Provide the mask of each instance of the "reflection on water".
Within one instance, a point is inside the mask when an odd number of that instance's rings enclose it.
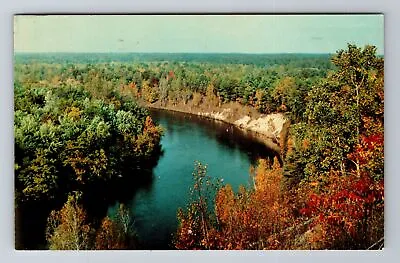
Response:
[[[136,229],[143,249],[172,249],[171,244],[172,238],[177,226],[176,212],[179,207],[183,207],[187,204],[189,187],[192,186],[192,175],[195,160],[208,165],[208,174],[215,178],[223,178],[225,183],[230,183],[236,190],[240,184],[247,185],[249,181],[249,167],[256,162],[257,158],[271,158],[274,154],[260,142],[250,133],[245,133],[232,125],[192,115],[158,110],[152,110],[151,114],[154,120],[164,128],[164,135],[161,142],[162,146],[162,153],[154,169],[133,170],[116,180],[92,184],[88,187],[81,189],[84,193],[84,206],[90,216],[94,225],[98,225],[100,221],[107,213],[111,215],[116,212],[119,202],[127,204],[132,210],[134,216]],[[44,236],[47,218],[52,209],[60,209],[66,200],[66,196],[52,201],[33,202],[16,208],[16,233],[15,240],[17,249],[46,249],[46,241]]]
[[[133,190],[130,200],[123,200],[131,207],[135,220],[135,226],[144,249],[171,249],[171,240],[177,226],[176,212],[179,207],[185,207],[188,199],[188,191],[192,183],[192,174],[194,167],[194,162],[198,161],[208,166],[208,174],[213,177],[223,178],[225,183],[230,183],[236,190],[240,184],[247,185],[249,181],[249,168],[259,158],[273,158],[273,153],[256,139],[251,133],[245,133],[236,127],[219,121],[215,121],[193,115],[159,110],[151,110],[151,114],[154,120],[164,128],[164,135],[161,142],[163,153],[156,166],[153,170],[152,181],[147,187]],[[118,203],[109,207],[109,214],[115,213]]]

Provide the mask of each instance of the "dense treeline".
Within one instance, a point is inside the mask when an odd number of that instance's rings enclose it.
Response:
[[[134,99],[121,93],[115,83],[101,77],[100,69],[91,70],[84,79],[73,78],[73,72],[63,73],[63,66],[26,65],[16,64],[14,85],[15,103],[14,127],[15,133],[15,191],[16,207],[26,212],[44,207],[43,212],[60,207],[60,200],[70,200],[72,191],[84,194],[79,202],[91,200],[100,194],[112,197],[113,185],[128,183],[134,187],[150,176],[148,171],[154,166],[161,152],[160,141],[162,129],[154,124],[147,110],[137,104]],[[50,247],[64,248],[53,244],[54,239],[52,236]],[[99,205],[107,206],[107,202],[103,199]],[[62,219],[54,221],[60,223],[60,228],[63,224]]]
[[[207,177],[205,168],[201,166],[196,168],[192,193],[192,200],[186,209],[178,211],[179,227],[176,234],[175,247],[179,249],[379,249],[383,247],[384,233],[384,193],[383,118],[384,100],[383,83],[384,77],[383,58],[376,56],[376,48],[367,45],[364,49],[349,45],[347,50],[341,50],[331,60],[338,69],[311,88],[304,100],[305,110],[303,118],[292,126],[287,147],[282,150],[285,157],[284,167],[261,160],[257,168],[253,170],[253,187],[247,189],[243,187],[236,194],[229,185],[212,187],[212,181]],[[210,203],[214,203],[213,209],[207,209]]]
[[[43,81],[36,82],[31,79],[19,81],[19,73],[24,77],[24,73],[17,72],[15,87],[15,162],[17,199],[22,201],[26,199],[50,199],[63,187],[69,186],[70,190],[97,180],[106,180],[130,173],[134,174],[138,166],[150,165],[151,157],[159,150],[160,130],[153,123],[146,110],[135,103],[132,99],[122,95],[113,90],[107,91],[94,80],[87,82],[83,85],[77,82],[59,81],[54,85]]]
[[[235,193],[230,186],[213,185],[201,164],[196,167],[192,199],[187,208],[178,212],[179,227],[173,244],[179,249],[353,249],[377,248],[383,245],[383,125],[383,58],[376,55],[376,48],[369,46],[362,49],[349,44],[348,50],[341,50],[330,60],[327,55],[298,55],[294,54],[258,55],[228,54],[224,55],[198,54],[16,54],[15,59],[15,183],[17,204],[62,199],[65,204],[57,206],[48,218],[46,239],[51,249],[117,249],[138,247],[127,208],[121,207],[117,217],[92,221],[84,206],[85,193],[88,189],[119,178],[128,177],[138,181],[155,163],[160,152],[161,129],[154,124],[146,111],[136,101],[148,105],[171,106],[188,105],[195,108],[206,104],[209,109],[217,109],[224,105],[237,105],[254,109],[261,114],[284,112],[292,122],[287,142],[281,143],[282,166],[263,161],[252,171],[253,187]]]
[[[302,117],[304,109],[302,101],[311,86],[319,79],[326,76],[334,67],[327,55],[303,54],[273,54],[269,55],[221,54],[165,54],[165,61],[162,54],[131,54],[132,56],[120,54],[100,54],[87,56],[83,54],[43,54],[39,55],[17,54],[15,58],[18,65],[29,65],[28,76],[36,80],[58,78],[62,80],[71,79],[84,83],[97,75],[99,85],[107,84],[113,86],[125,86],[125,90],[149,104],[156,103],[163,106],[191,103],[195,107],[207,101],[212,106],[216,106],[222,103],[235,102],[255,108],[261,113],[269,113],[277,111],[290,112],[297,119]]]
[[[187,104],[195,108],[205,103],[212,109],[218,108],[222,104],[232,102],[239,103],[240,105],[254,107],[259,113],[270,113],[278,111],[290,112],[294,119],[301,119],[305,109],[302,102],[310,87],[330,71],[330,64],[320,60],[314,67],[297,66],[281,64],[268,67],[262,67],[251,65],[243,65],[225,64],[221,65],[209,64],[164,64],[158,74],[154,72],[155,67],[149,67],[150,75],[141,80],[133,79],[129,87],[135,96],[150,104],[157,104],[161,106],[167,106],[178,107]]]

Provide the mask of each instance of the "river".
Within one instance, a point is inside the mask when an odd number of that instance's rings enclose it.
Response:
[[[215,178],[222,179],[224,183],[230,184],[236,191],[240,184],[248,186],[249,182],[249,166],[256,164],[257,158],[273,158],[273,153],[261,143],[257,139],[254,134],[244,132],[235,126],[219,121],[210,120],[203,117],[183,113],[159,110],[151,110],[151,115],[154,121],[163,127],[164,133],[161,142],[163,153],[152,173],[153,180],[144,187],[135,190],[132,197],[127,204],[132,211],[135,221],[135,227],[143,249],[171,249],[172,236],[175,232],[178,224],[176,216],[177,209],[180,207],[184,208],[187,203],[189,195],[189,189],[193,184],[192,176],[195,160],[207,165],[208,175]],[[119,204],[115,203],[108,208],[108,215],[115,213]]]

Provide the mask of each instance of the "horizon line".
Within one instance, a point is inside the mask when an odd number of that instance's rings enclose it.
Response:
[[[177,52],[173,52],[151,51],[94,51],[96,52],[90,51],[14,51],[13,54],[107,54],[111,53],[118,54],[157,54],[232,54],[253,55],[257,55],[280,54],[325,54],[329,55],[334,54],[337,52],[279,52],[217,52],[219,51],[213,52],[189,51]]]

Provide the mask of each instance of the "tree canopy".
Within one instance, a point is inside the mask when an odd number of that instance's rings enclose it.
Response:
[[[376,48],[372,46],[361,48],[349,44],[346,50],[341,50],[331,59],[337,69],[311,87],[307,93],[300,96],[294,80],[289,77],[281,79],[271,94],[278,103],[296,106],[296,99],[302,100],[304,111],[303,116],[299,116],[291,127],[283,168],[261,161],[254,171],[254,185],[246,189],[242,187],[236,194],[229,185],[218,188],[214,200],[215,207],[205,213],[198,200],[192,201],[186,209],[178,212],[179,227],[176,234],[175,245],[177,249],[361,249],[382,248],[384,238],[384,158],[383,154],[384,130],[384,106],[383,85],[384,77],[383,58],[376,55]],[[257,92],[257,98],[264,98],[264,94]],[[195,186],[200,187],[195,179]]]

